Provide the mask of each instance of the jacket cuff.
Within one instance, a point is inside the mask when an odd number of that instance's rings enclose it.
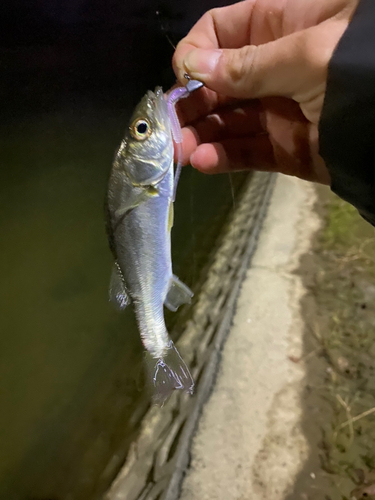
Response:
[[[331,188],[336,194],[356,207],[364,218],[375,226],[375,23],[375,0],[361,0],[347,29],[338,44],[329,65],[326,94],[319,126],[320,154],[325,161],[332,180]]]

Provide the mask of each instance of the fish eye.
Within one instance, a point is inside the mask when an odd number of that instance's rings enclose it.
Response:
[[[130,132],[133,138],[140,141],[147,139],[151,134],[152,131],[150,122],[146,119],[136,119],[133,123],[130,128]]]

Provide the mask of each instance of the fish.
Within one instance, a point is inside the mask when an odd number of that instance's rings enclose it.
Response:
[[[160,86],[153,91],[148,91],[136,107],[125,135],[115,155],[109,178],[106,202],[106,222],[109,244],[114,260],[109,289],[109,299],[121,311],[131,303],[134,308],[142,342],[147,352],[147,362],[154,393],[153,398],[156,403],[162,405],[176,389],[193,394],[194,382],[189,370],[168,334],[164,318],[164,306],[175,312],[181,305],[190,303],[194,293],[172,272],[171,245],[171,231],[173,224],[174,179],[173,158],[174,152],[170,117],[168,113],[168,103]]]

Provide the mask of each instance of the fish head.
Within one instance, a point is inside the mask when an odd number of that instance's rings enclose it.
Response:
[[[131,118],[129,128],[117,154],[118,165],[123,169],[133,185],[138,186],[151,186],[157,184],[165,175],[173,163],[173,143],[167,105],[162,89],[158,86],[154,92],[148,91],[137,106]]]

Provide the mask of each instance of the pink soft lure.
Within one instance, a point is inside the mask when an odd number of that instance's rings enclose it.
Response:
[[[173,201],[175,201],[177,187],[182,167],[182,132],[180,123],[176,111],[176,105],[178,101],[189,96],[194,91],[202,87],[204,83],[197,80],[188,80],[186,87],[179,87],[173,90],[169,95],[167,101],[168,113],[171,125],[172,136],[177,148],[177,161],[174,184],[173,195]]]

